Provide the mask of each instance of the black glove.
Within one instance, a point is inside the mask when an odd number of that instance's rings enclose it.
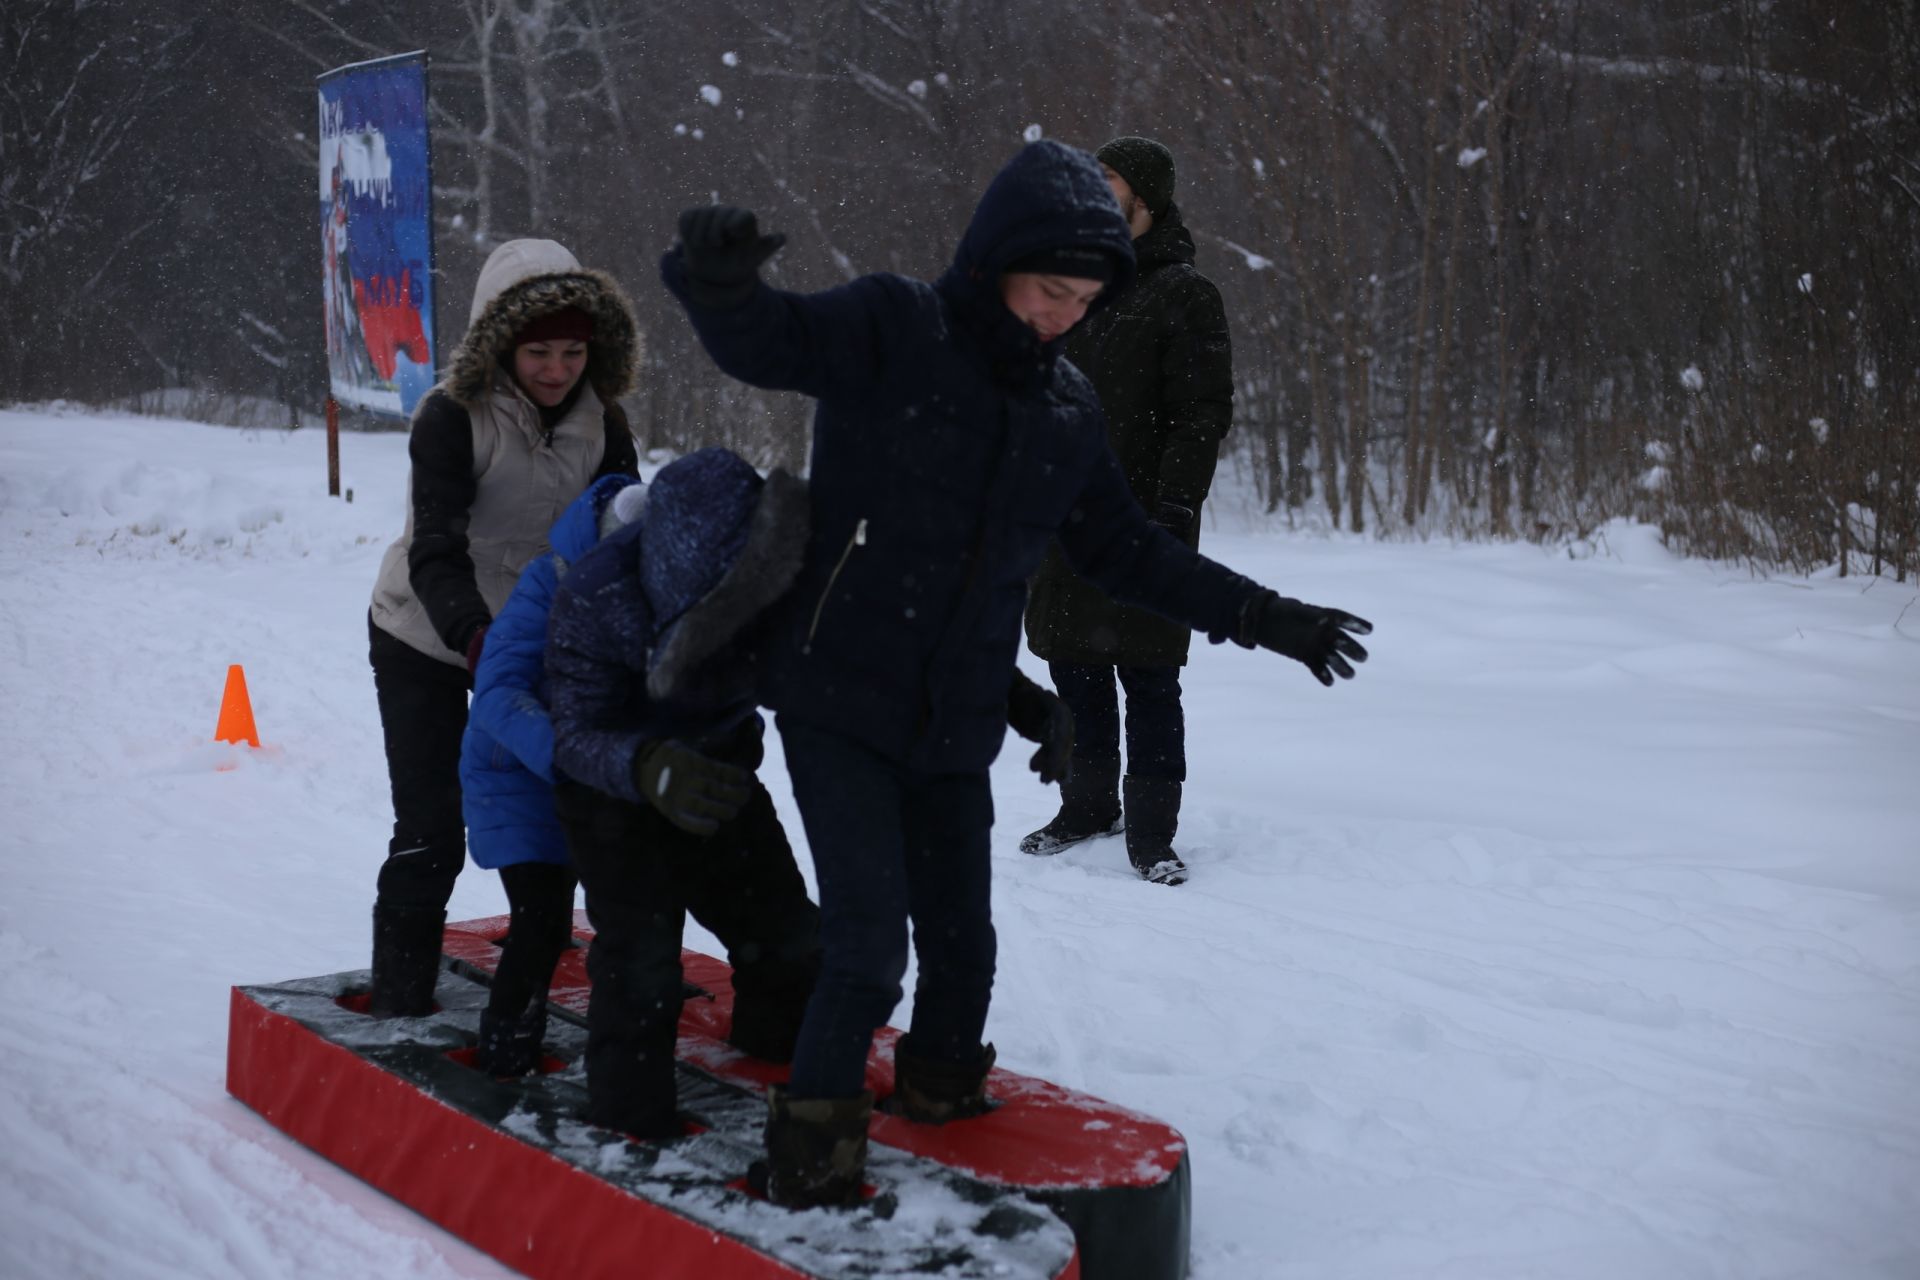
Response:
[[[645,744],[635,756],[633,771],[635,783],[643,798],[675,826],[694,836],[711,836],[720,826],[736,817],[752,796],[754,779],[751,771],[709,757],[678,740],[660,740]]]
[[[1195,509],[1184,504],[1162,499],[1149,521],[1178,537],[1184,538],[1195,521]]]
[[[1335,678],[1352,679],[1355,673],[1351,664],[1364,662],[1369,654],[1351,635],[1368,635],[1373,629],[1370,622],[1340,610],[1312,605],[1265,591],[1249,600],[1243,610],[1238,640],[1246,648],[1257,644],[1303,663],[1323,685],[1333,686]]]
[[[1031,758],[1030,766],[1044,784],[1063,782],[1069,774],[1074,732],[1072,715],[1063,700],[1017,670],[1009,694],[1008,724],[1022,737],[1039,744],[1039,748]]]
[[[783,234],[760,235],[753,211],[730,205],[716,205],[684,210],[679,217],[679,232],[684,249],[691,301],[706,309],[734,308],[749,300],[758,281],[759,267],[786,242]]]

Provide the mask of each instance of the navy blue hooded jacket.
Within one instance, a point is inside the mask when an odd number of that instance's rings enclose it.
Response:
[[[801,572],[763,657],[762,699],[783,715],[846,735],[916,769],[937,773],[984,769],[1001,748],[1028,580],[1056,535],[1073,567],[1119,599],[1145,606],[1220,637],[1232,632],[1256,585],[1197,554],[1147,521],[1109,446],[1098,404],[1087,378],[1060,356],[1065,336],[1044,344],[1001,301],[998,279],[1010,262],[1051,247],[1095,248],[1110,254],[1117,276],[1102,297],[1123,291],[1134,273],[1130,232],[1092,155],[1045,140],[1025,146],[996,176],[976,210],[952,265],[935,285],[884,273],[804,296],[761,286],[738,308],[709,310],[689,301],[683,248],[667,253],[661,271],[712,358],[728,374],[759,387],[796,390],[818,398],[809,479],[812,530]]]
[[[748,463],[726,449],[708,448],[674,461],[655,474],[640,518],[611,534],[574,564],[557,588],[546,635],[547,696],[553,722],[555,767],[566,777],[635,803],[644,803],[632,772],[636,754],[644,743],[675,737],[749,768],[759,763],[761,728],[755,709],[755,673],[749,651],[735,644],[792,583],[806,539],[805,486],[778,469],[763,480]]]
[[[552,551],[535,559],[525,568],[488,632],[462,745],[459,771],[469,853],[478,867],[493,869],[526,861],[566,865],[568,856],[552,797],[553,730],[545,702],[544,657],[549,614],[560,573],[596,545],[605,508],[620,490],[640,482],[634,476],[610,475],[595,482],[566,508],[548,535]]]

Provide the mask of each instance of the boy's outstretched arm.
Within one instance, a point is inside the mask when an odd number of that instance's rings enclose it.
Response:
[[[1147,520],[1110,449],[1103,449],[1058,537],[1071,565],[1120,602],[1144,607],[1203,632],[1216,642],[1229,639],[1245,647],[1263,647],[1301,662],[1325,685],[1355,676],[1354,665],[1366,661],[1368,651],[1353,637],[1371,633],[1372,624],[1350,613],[1283,597],[1207,558]]]

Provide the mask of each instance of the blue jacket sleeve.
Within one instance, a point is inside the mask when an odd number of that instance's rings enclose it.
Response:
[[[606,551],[605,543],[580,562],[557,587],[548,627],[545,657],[548,697],[554,736],[554,764],[558,771],[575,780],[634,803],[645,803],[633,778],[633,760],[646,736],[632,728],[630,709],[644,693],[644,672],[628,664],[627,653],[644,653],[644,634],[628,639],[634,627],[626,623],[633,605],[620,578],[581,577],[591,558]]]
[[[521,575],[514,590],[490,628],[476,676],[476,688],[469,715],[482,731],[506,748],[528,769],[549,783],[553,776],[553,732],[548,710],[540,699],[548,616],[556,577],[551,554],[536,558]]]
[[[1205,633],[1215,642],[1236,637],[1242,612],[1249,600],[1264,588],[1195,551],[1174,536],[1150,522],[1130,488],[1112,449],[1102,440],[1099,454],[1058,538],[1070,565],[1117,601],[1146,608]]]
[[[688,296],[684,252],[678,245],[662,258],[661,275],[669,291],[682,303],[704,348],[723,371],[744,383],[768,389],[797,391],[819,399],[854,399],[872,388],[882,374],[890,341],[906,330],[904,323],[916,302],[912,284],[895,276],[869,275],[829,290],[804,295],[760,285],[742,306],[718,311],[695,305]]]

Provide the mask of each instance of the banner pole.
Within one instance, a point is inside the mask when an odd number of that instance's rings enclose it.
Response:
[[[339,418],[337,401],[331,393],[327,396],[325,405],[326,421],[328,478],[328,496],[340,496]]]

